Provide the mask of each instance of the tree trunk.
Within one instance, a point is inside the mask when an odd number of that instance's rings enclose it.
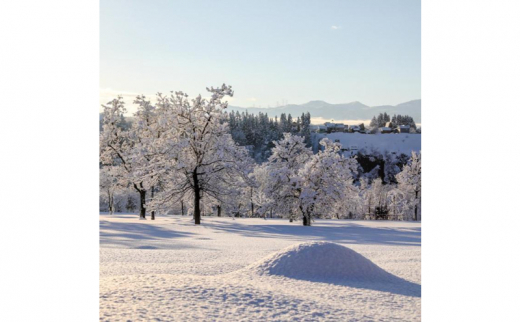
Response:
[[[184,207],[183,200],[181,200],[181,216],[185,215],[184,214]]]
[[[217,205],[217,216],[220,217],[221,217],[221,206],[219,205]]]
[[[146,219],[146,209],[145,207],[146,203],[145,198],[146,200],[146,192],[145,190],[141,190],[139,191],[140,197],[140,219]]]
[[[237,209],[235,217],[241,217],[240,210],[241,206],[241,202],[238,207],[238,211]]]
[[[303,225],[306,226],[310,226],[310,217],[308,217],[306,213],[308,213],[304,211],[302,206],[300,205],[299,207],[303,217]]]
[[[369,196],[368,203],[368,214],[370,220],[371,217],[371,199]]]
[[[418,191],[415,191],[415,197],[416,201],[414,210],[414,220],[417,221],[418,221],[418,205],[417,201],[418,197]]]
[[[252,186],[250,190],[251,206],[251,217],[254,217],[254,211],[253,196],[253,190]]]
[[[110,193],[110,191],[108,191],[108,198],[109,210],[109,214],[112,215],[114,210],[112,209],[114,209],[113,202],[113,194]]]
[[[196,225],[197,225],[201,223],[200,202],[201,197],[200,196],[200,190],[197,173],[197,169],[195,169],[193,173],[194,194],[194,220]]]
[[[152,186],[151,189],[151,198],[153,201],[154,195],[154,186]],[[151,213],[151,220],[155,220],[155,211],[154,209]]]
[[[395,221],[397,218],[396,212],[396,208],[395,195],[393,197],[394,215],[393,217]]]
[[[310,217],[306,215],[304,216],[303,217],[303,225],[306,226],[311,226],[311,224]]]

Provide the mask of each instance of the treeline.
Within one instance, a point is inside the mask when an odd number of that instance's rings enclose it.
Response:
[[[391,117],[385,112],[373,117],[370,123],[370,127],[374,128],[375,127],[384,127],[390,121],[390,128],[395,128],[400,125],[407,125],[412,128],[416,128],[416,125],[412,117],[407,115],[397,115],[395,114]]]
[[[307,146],[311,146],[311,137],[310,126],[311,118],[310,113],[303,113],[295,119],[289,114],[282,113],[279,120],[277,116],[273,118],[269,118],[267,113],[250,114],[246,112],[239,113],[239,112],[232,111],[224,114],[223,122],[229,123],[229,130],[234,141],[241,146],[247,146],[256,162],[265,162],[271,154],[271,150],[274,146],[273,142],[282,138],[284,133],[289,133],[304,137],[304,141]]]
[[[224,85],[219,88],[210,88],[211,99],[204,99],[200,96],[190,100],[184,92],[174,92],[166,96],[158,93],[155,107],[145,96],[138,96],[134,102],[139,106],[131,124],[127,129],[122,116],[126,113],[125,104],[121,96],[105,105],[100,138],[100,209],[112,212],[138,210],[142,220],[150,213],[152,221],[157,214],[176,213],[192,215],[195,224],[200,224],[202,215],[224,216],[277,217],[303,221],[303,225],[311,225],[314,218],[340,218],[420,220],[421,155],[413,153],[411,158],[401,155],[363,151],[356,157],[345,157],[341,152],[341,145],[327,138],[321,139],[318,153],[313,153],[302,133],[306,133],[311,118],[308,114],[294,120],[288,116],[273,120],[264,115],[225,114],[226,104],[223,97],[234,95],[231,87]],[[262,148],[262,141],[257,141],[251,134],[255,133],[264,140],[283,132],[282,138],[273,141],[267,161],[256,164],[245,146],[234,140],[231,134],[231,122],[235,131],[242,130],[244,143],[252,142]],[[260,156],[264,159],[267,154],[263,152]]]

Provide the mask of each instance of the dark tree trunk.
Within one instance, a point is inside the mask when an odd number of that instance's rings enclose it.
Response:
[[[200,202],[201,197],[200,196],[200,190],[197,173],[197,169],[195,169],[193,173],[194,194],[194,220],[196,225],[201,223]]]
[[[394,212],[394,220],[398,219],[397,218],[396,208],[395,195],[393,196]]]
[[[368,214],[370,220],[371,217],[371,199],[369,196],[368,203]]]
[[[109,214],[113,214],[114,212],[113,198],[113,194],[110,193],[110,191],[108,191],[108,198],[109,210]]]
[[[304,226],[308,226],[312,225],[310,223],[310,216],[307,216],[306,212],[304,211],[302,206],[300,205],[299,207],[303,217],[303,224]]]
[[[417,221],[418,221],[418,205],[417,201],[418,197],[418,191],[415,191],[415,195],[416,201],[414,211],[414,220]]]
[[[181,214],[183,217],[184,213],[184,207],[183,200],[181,200]]]
[[[152,186],[151,189],[151,198],[153,201],[154,195],[154,186]],[[154,209],[151,213],[151,220],[155,220],[155,211]]]
[[[220,217],[221,217],[221,206],[219,205],[217,205],[217,216]]]
[[[251,206],[251,217],[254,217],[254,211],[253,196],[253,190],[252,186],[250,190]]]
[[[146,209],[145,207],[146,203],[145,198],[146,200],[146,192],[145,190],[141,190],[139,191],[140,197],[140,219],[146,219]]]
[[[311,224],[310,217],[306,216],[303,216],[303,225],[306,226],[311,226]]]

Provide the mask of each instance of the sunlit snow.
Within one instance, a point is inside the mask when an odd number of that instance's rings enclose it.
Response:
[[[217,218],[204,218],[200,226],[193,225],[193,220],[186,216],[160,216],[154,221],[139,221],[137,215],[104,215],[100,215],[100,321],[361,321],[416,321],[421,319],[421,237],[421,224],[416,222],[333,220],[316,220],[311,227],[303,227],[300,222],[290,223],[287,219]]]

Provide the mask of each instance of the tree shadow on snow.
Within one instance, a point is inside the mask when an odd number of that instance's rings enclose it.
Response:
[[[105,244],[116,245],[138,249],[162,249],[158,247],[148,245],[151,242],[160,242],[178,238],[182,238],[192,236],[192,233],[180,232],[176,231],[160,226],[147,224],[129,223],[117,223],[101,220],[100,223],[100,244]],[[141,246],[135,246],[131,244],[136,242],[145,242],[147,245]]]
[[[238,234],[249,237],[279,238],[283,236],[288,239],[301,240],[307,241],[312,240],[323,240],[331,242],[336,242],[348,244],[378,244],[393,245],[420,246],[421,242],[421,228],[391,227],[369,227],[357,224],[352,221],[334,223],[334,226],[320,226],[320,225],[305,227],[299,223],[289,224],[269,224],[269,222],[261,225],[241,224],[238,220],[231,223],[215,222],[205,222],[205,226],[221,231]]]

